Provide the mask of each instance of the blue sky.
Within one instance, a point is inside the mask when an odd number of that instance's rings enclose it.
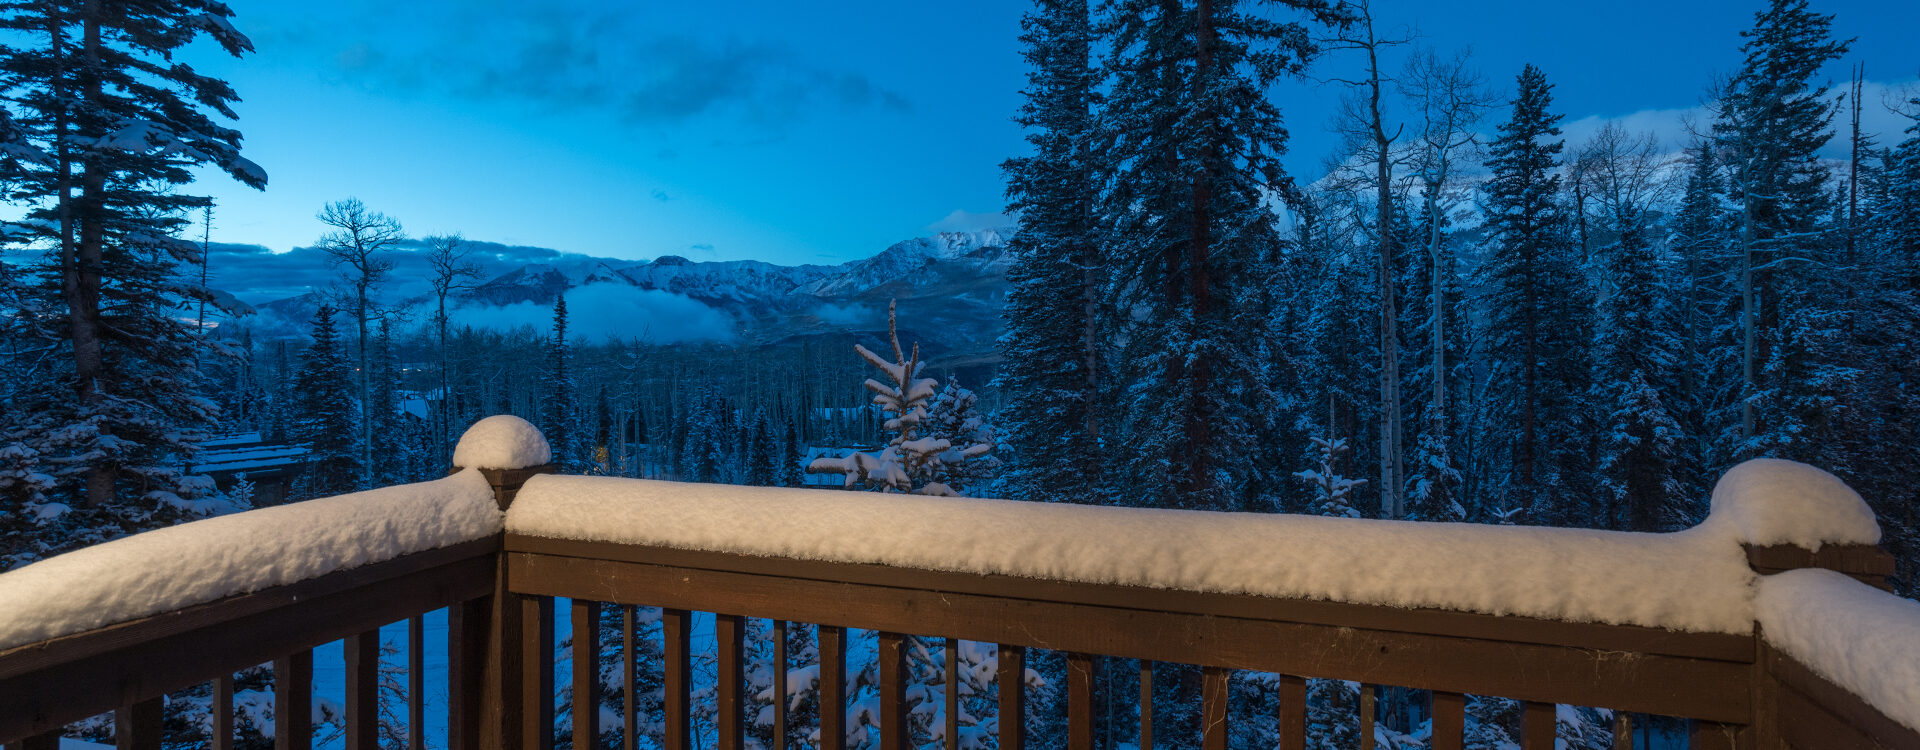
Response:
[[[247,154],[272,175],[264,194],[212,176],[195,188],[216,196],[215,239],[285,249],[311,243],[323,229],[312,217],[325,201],[353,195],[401,219],[414,235],[459,230],[471,238],[637,260],[672,253],[700,260],[752,258],[784,263],[845,261],[930,230],[989,224],[1004,204],[999,163],[1023,148],[1013,116],[1023,78],[1016,37],[1025,2],[596,2],[589,0],[343,0],[328,3],[228,0],[258,52],[238,61],[195,48],[188,61],[235,84]],[[1470,46],[1489,79],[1505,88],[1526,61],[1546,69],[1568,120],[1624,116],[1672,134],[1681,111],[1699,105],[1706,84],[1737,64],[1738,36],[1758,2],[1543,3],[1525,0],[1446,3],[1376,0],[1382,26],[1417,28],[1425,42],[1445,52]],[[1839,35],[1860,37],[1849,60],[1865,61],[1870,79],[1894,85],[1913,81],[1920,66],[1908,29],[1920,28],[1920,4],[1898,0],[1816,0],[1815,8],[1837,14]],[[1294,133],[1289,170],[1310,179],[1339,144],[1326,130],[1340,87],[1305,80],[1282,83],[1272,91]],[[1312,75],[1331,76],[1356,62],[1338,55],[1319,63]]]

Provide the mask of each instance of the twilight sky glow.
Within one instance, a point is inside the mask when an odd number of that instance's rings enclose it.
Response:
[[[1023,148],[1013,116],[1024,72],[1018,56],[1020,1],[774,3],[618,3],[589,0],[342,0],[330,3],[228,0],[258,52],[238,62],[197,47],[187,61],[235,84],[247,154],[272,175],[264,194],[212,175],[193,188],[216,196],[215,239],[284,249],[312,243],[322,229],[312,216],[325,201],[352,195],[400,218],[414,235],[459,230],[471,238],[632,259],[675,253],[699,260],[751,258],[786,263],[846,261],[931,230],[993,224],[1004,204],[999,162]],[[1412,27],[1443,53],[1471,45],[1488,79],[1505,88],[1526,61],[1545,68],[1568,120],[1625,116],[1675,135],[1679,111],[1698,105],[1708,82],[1736,65],[1738,37],[1759,2],[1626,0],[1600,5],[1512,0],[1448,3],[1377,0],[1376,12],[1386,27]],[[1902,0],[1816,0],[1815,9],[1836,14],[1838,35],[1859,37],[1847,62],[1864,61],[1872,81],[1911,85],[1920,67],[1908,30],[1920,27],[1920,4]],[[1340,87],[1295,80],[1273,90],[1294,135],[1288,166],[1298,177],[1314,178],[1339,143],[1327,130]],[[1335,56],[1316,65],[1316,77],[1350,69],[1352,56]],[[1884,143],[1897,139],[1893,122],[1869,97]]]

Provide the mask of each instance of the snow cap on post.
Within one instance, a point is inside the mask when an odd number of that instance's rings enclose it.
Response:
[[[539,429],[520,417],[509,415],[497,415],[482,419],[472,425],[463,435],[456,446],[452,460],[453,466],[470,469],[523,469],[550,463],[552,455],[550,445]]]
[[[1872,510],[1853,489],[1831,473],[1793,460],[1751,459],[1732,468],[1718,481],[1712,493],[1710,519],[1730,524],[1742,542],[1750,546],[1790,545],[1816,551],[1823,545],[1876,545],[1882,534]]]

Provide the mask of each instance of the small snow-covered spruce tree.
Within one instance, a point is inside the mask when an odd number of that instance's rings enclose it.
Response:
[[[1348,478],[1339,474],[1336,466],[1341,456],[1349,451],[1348,441],[1344,438],[1329,438],[1312,437],[1312,441],[1319,456],[1320,468],[1296,472],[1295,476],[1310,483],[1314,487],[1316,494],[1313,507],[1313,513],[1324,516],[1359,518],[1362,513],[1352,505],[1352,492],[1354,488],[1365,484],[1368,480]]]
[[[935,379],[919,377],[923,368],[917,343],[910,350],[903,350],[898,337],[896,302],[890,302],[888,324],[893,358],[889,360],[857,343],[855,348],[862,358],[885,374],[886,380],[868,379],[864,387],[873,394],[872,401],[885,415],[884,430],[892,434],[886,446],[877,454],[856,451],[843,458],[818,458],[807,467],[810,473],[843,475],[846,488],[861,486],[877,491],[950,496],[956,494],[948,484],[940,480],[941,455],[953,447],[949,441],[926,435],[923,426],[939,383]]]
[[[1002,462],[993,454],[997,446],[996,434],[977,410],[978,397],[974,392],[959,385],[957,379],[950,379],[930,406],[927,425],[930,436],[949,442],[949,448],[940,455],[940,478],[958,495],[968,495],[993,479]]]

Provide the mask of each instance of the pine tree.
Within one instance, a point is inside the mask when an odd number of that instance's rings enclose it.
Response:
[[[1045,0],[1023,20],[1023,56],[1030,67],[1020,118],[1033,154],[1006,162],[1010,209],[1023,217],[1021,231],[1012,238],[1005,334],[999,342],[1005,359],[997,381],[1008,397],[1004,430],[1013,457],[1007,482],[1012,498],[1095,503],[1104,483],[1106,426],[1100,419],[1112,313],[1101,303],[1103,258],[1096,223],[1101,161],[1094,149],[1100,73],[1093,67],[1093,32],[1087,0]]]
[[[240,134],[214,119],[233,119],[237,96],[228,84],[171,61],[182,48],[204,36],[237,58],[252,49],[251,42],[231,27],[229,7],[211,0],[159,0],[145,3],[6,3],[0,26],[11,33],[0,63],[12,111],[0,127],[10,193],[21,211],[7,227],[10,240],[47,248],[46,260],[31,269],[32,285],[7,284],[46,318],[33,324],[57,342],[48,365],[14,404],[38,418],[15,423],[57,481],[50,493],[96,513],[110,536],[168,520],[141,509],[189,487],[178,466],[217,415],[193,365],[207,344],[181,310],[194,300],[223,306],[223,300],[179,272],[200,262],[200,247],[176,237],[208,199],[179,192],[197,167],[213,167],[254,188],[265,187],[265,172],[239,155]]]
[[[1247,509],[1258,492],[1276,492],[1245,458],[1261,450],[1256,427],[1281,404],[1268,389],[1259,335],[1272,319],[1264,296],[1255,292],[1277,237],[1267,191],[1291,189],[1279,163],[1287,135],[1264,89],[1281,74],[1299,70],[1313,51],[1307,24],[1258,16],[1237,0],[1202,0],[1192,7],[1174,0],[1125,0],[1112,5],[1113,81],[1103,146],[1113,174],[1099,217],[1111,229],[1112,267],[1118,278],[1109,295],[1128,322],[1115,387],[1118,413],[1124,414],[1118,455],[1125,457],[1119,497],[1129,504],[1218,510]],[[1289,0],[1265,5],[1285,7],[1323,25],[1346,19],[1330,2]]]
[[[563,293],[556,300],[550,337],[543,346],[544,367],[540,381],[541,408],[540,427],[553,449],[553,460],[565,472],[576,472],[584,469],[586,457],[581,455],[576,439],[575,383],[572,370],[572,351],[568,333],[568,317],[565,298]]]
[[[1681,429],[1672,411],[1674,370],[1679,345],[1659,260],[1649,238],[1648,215],[1659,193],[1661,164],[1652,138],[1635,139],[1613,124],[1599,132],[1587,153],[1595,199],[1612,242],[1598,253],[1613,291],[1602,301],[1596,328],[1596,370],[1590,399],[1603,414],[1599,474],[1607,505],[1605,517],[1582,519],[1590,524],[1632,531],[1668,531],[1690,525],[1679,473]]]
[[[1296,472],[1295,476],[1307,482],[1315,488],[1315,500],[1312,511],[1316,515],[1352,518],[1361,518],[1361,512],[1353,506],[1352,489],[1367,483],[1366,479],[1353,479],[1340,475],[1337,468],[1342,456],[1349,451],[1346,438],[1329,439],[1315,437],[1312,441],[1319,455],[1319,468]]]
[[[1736,438],[1739,427],[1740,360],[1738,323],[1739,297],[1734,283],[1739,263],[1725,228],[1722,184],[1711,143],[1701,142],[1688,149],[1689,169],[1678,213],[1669,222],[1672,268],[1666,275],[1676,280],[1670,292],[1674,329],[1679,340],[1675,363],[1673,412],[1683,436],[1677,472],[1689,495],[1704,497],[1713,480],[1731,463],[1730,437]],[[1704,516],[1697,506],[1688,512],[1693,518]]]
[[[930,405],[926,433],[934,439],[946,441],[950,446],[940,454],[940,478],[956,495],[969,496],[992,480],[1002,463],[993,453],[999,445],[994,429],[986,424],[984,417],[977,410],[978,397],[972,391],[960,386],[956,378],[950,378]]]
[[[804,485],[804,476],[802,472],[802,463],[804,455],[798,429],[792,419],[788,419],[785,424],[781,455],[781,464],[777,473],[780,486],[797,487]]]
[[[312,318],[311,343],[302,354],[300,366],[292,384],[293,414],[288,436],[308,448],[306,467],[299,480],[296,494],[307,497],[324,496],[350,491],[358,484],[361,473],[355,439],[357,427],[351,388],[351,367],[340,344],[334,322],[337,310],[323,303]]]
[[[921,377],[924,366],[917,343],[909,351],[902,348],[898,334],[896,305],[890,302],[888,323],[892,356],[890,360],[856,343],[855,350],[864,360],[884,374],[887,380],[868,379],[864,387],[873,394],[872,402],[885,417],[884,428],[890,437],[885,447],[877,454],[855,451],[842,458],[816,458],[807,468],[808,473],[841,474],[848,489],[860,486],[876,491],[936,495],[954,495],[954,490],[941,480],[941,456],[952,447],[948,441],[928,435],[925,426],[929,407],[939,384],[935,379]]]
[[[778,478],[777,474],[779,455],[777,451],[769,422],[765,414],[760,412],[751,422],[749,427],[748,446],[745,457],[745,484],[756,486],[776,486]]]
[[[1589,433],[1579,398],[1586,392],[1587,292],[1566,233],[1566,215],[1557,200],[1561,178],[1556,172],[1565,143],[1558,139],[1560,115],[1551,113],[1551,86],[1541,71],[1529,64],[1520,75],[1510,119],[1500,126],[1486,166],[1494,173],[1485,186],[1491,248],[1481,272],[1487,292],[1484,302],[1487,348],[1495,401],[1489,405],[1496,423],[1505,428],[1490,438],[1505,455],[1507,465],[1492,489],[1497,513],[1528,507],[1528,518],[1541,524],[1564,524],[1592,516],[1577,482],[1590,468],[1585,442]]]
[[[1802,456],[1807,444],[1805,418],[1816,417],[1794,402],[1809,394],[1809,384],[1791,379],[1818,371],[1812,363],[1781,362],[1781,348],[1791,305],[1811,292],[1809,258],[1820,241],[1818,222],[1829,213],[1828,171],[1817,154],[1831,137],[1832,104],[1826,98],[1826,87],[1812,82],[1824,64],[1843,55],[1850,43],[1831,39],[1832,16],[1810,12],[1807,0],[1770,0],[1767,8],[1755,14],[1755,27],[1742,33],[1744,63],[1724,88],[1713,132],[1731,172],[1730,194],[1740,207],[1740,278],[1743,375],[1741,430],[1743,455]],[[1819,317],[1817,311],[1802,321]]]

